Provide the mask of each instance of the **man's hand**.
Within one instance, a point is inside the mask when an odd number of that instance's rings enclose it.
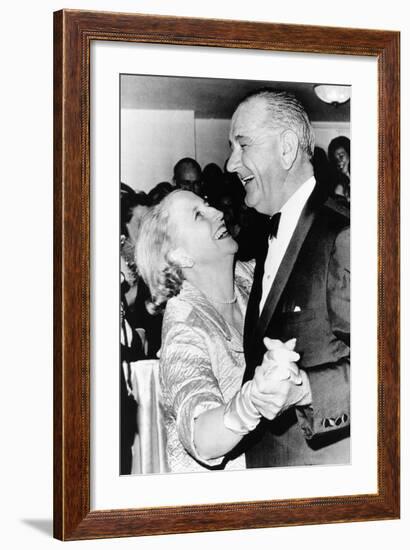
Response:
[[[267,349],[261,366],[256,368],[254,377],[251,383],[250,394],[251,401],[259,412],[265,417],[271,420],[290,407],[296,405],[307,405],[311,403],[311,395],[309,381],[305,372],[299,370],[295,362],[301,357],[294,351],[296,340],[292,339],[285,343],[278,340],[272,340],[265,337],[264,342]]]

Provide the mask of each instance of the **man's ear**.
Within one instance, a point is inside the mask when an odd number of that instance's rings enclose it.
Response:
[[[285,130],[281,135],[280,139],[281,141],[281,157],[283,166],[287,171],[292,167],[296,159],[299,147],[299,140],[295,132],[291,130]]]
[[[194,265],[194,260],[181,248],[177,248],[177,249],[170,251],[168,255],[170,261],[176,264],[182,268],[192,268]]]

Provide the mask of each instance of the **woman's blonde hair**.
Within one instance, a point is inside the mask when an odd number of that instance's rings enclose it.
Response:
[[[167,195],[162,201],[147,212],[142,219],[135,247],[135,261],[140,274],[150,290],[151,301],[147,303],[147,308],[150,313],[156,313],[164,309],[168,300],[179,293],[184,279],[181,267],[171,259],[171,253],[174,247],[175,230],[170,221],[169,204],[175,194],[182,190],[176,190]]]

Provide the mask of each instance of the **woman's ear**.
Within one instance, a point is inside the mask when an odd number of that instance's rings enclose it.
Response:
[[[291,130],[285,130],[281,135],[281,158],[283,167],[288,170],[292,167],[296,159],[298,151],[299,145],[299,141],[297,135]]]
[[[170,251],[168,255],[170,261],[178,265],[179,267],[184,268],[192,268],[194,265],[194,260],[187,254],[185,252],[182,248],[177,248],[177,249]]]

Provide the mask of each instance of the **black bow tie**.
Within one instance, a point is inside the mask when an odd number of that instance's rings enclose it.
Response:
[[[277,236],[280,220],[281,216],[281,212],[278,212],[275,214],[270,218],[268,228],[269,226],[269,239],[273,238],[272,237],[276,238]]]

